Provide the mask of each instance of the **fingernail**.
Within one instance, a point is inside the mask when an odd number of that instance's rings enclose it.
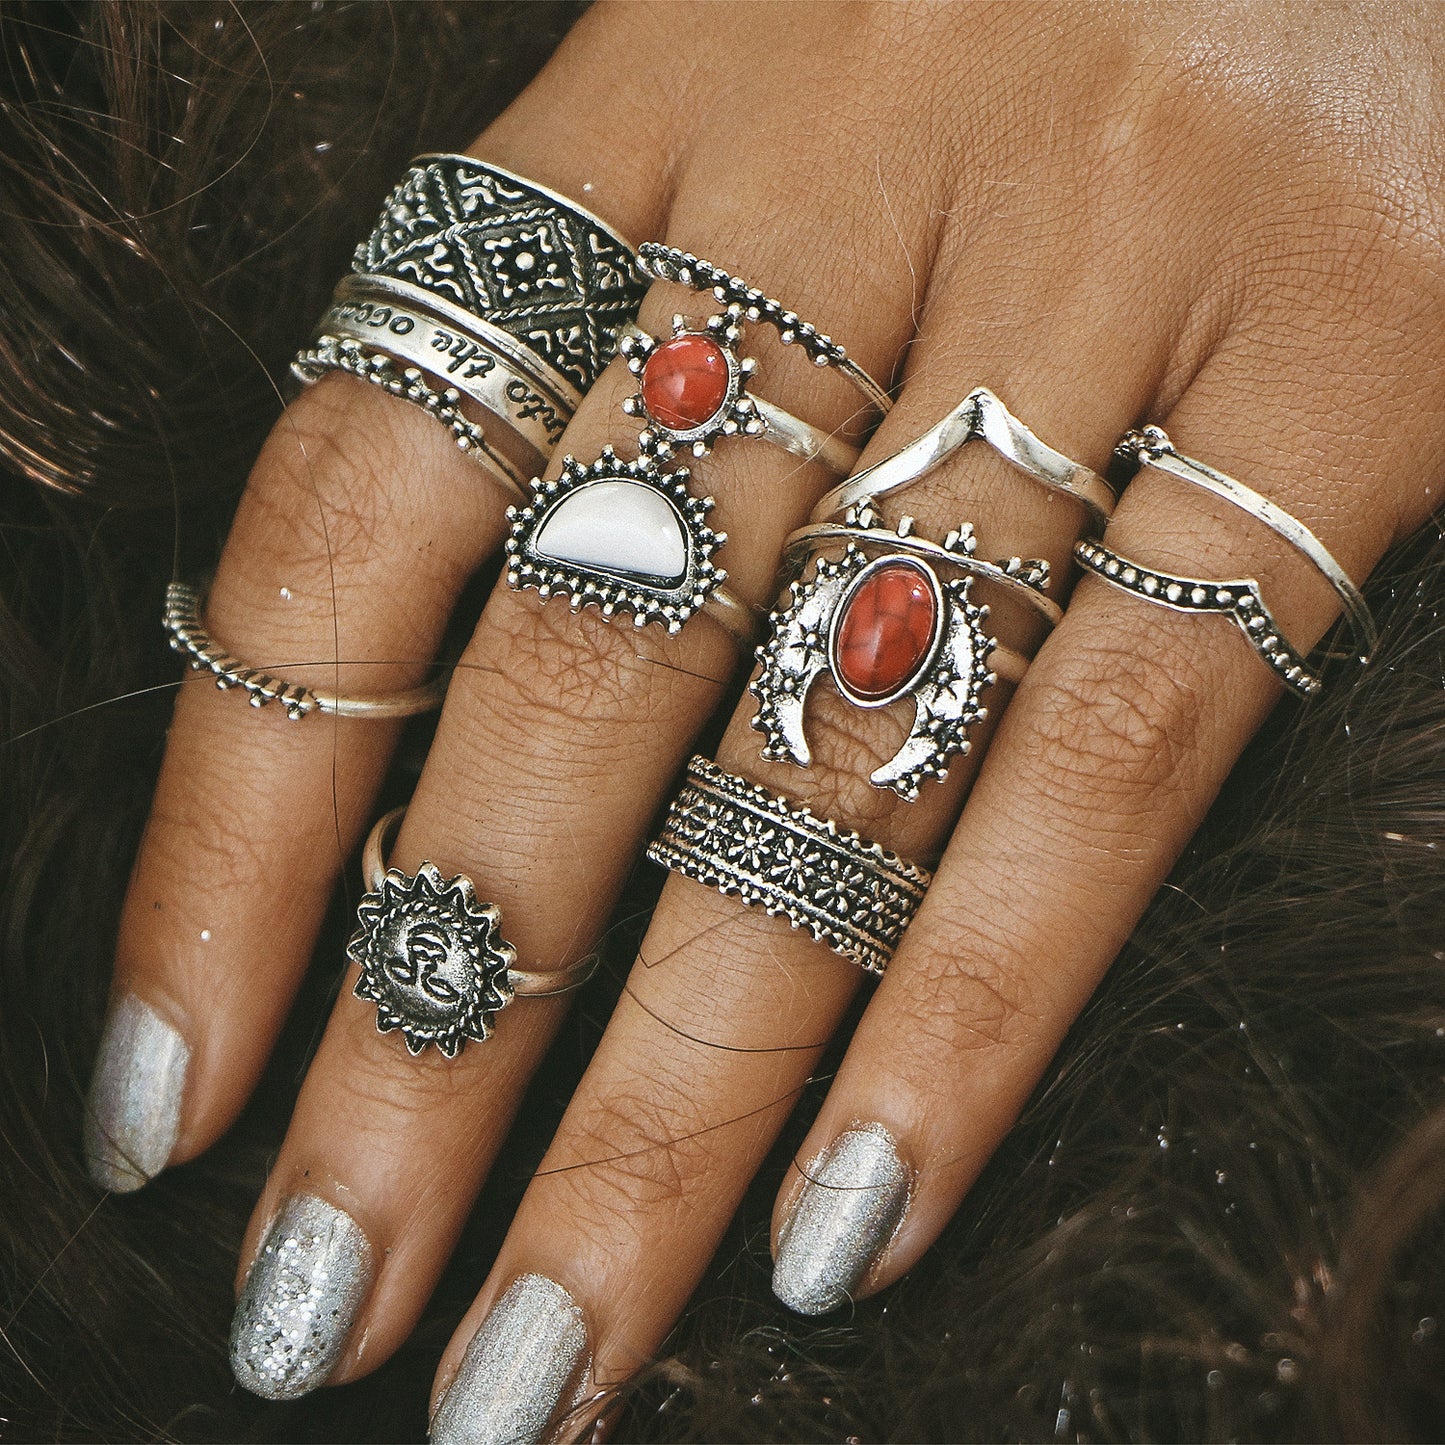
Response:
[[[564,1288],[542,1275],[526,1274],[515,1280],[493,1307],[467,1347],[461,1367],[440,1402],[431,1422],[431,1442],[439,1445],[537,1445],[565,1398],[572,1403],[588,1347],[585,1320],[576,1302]]]
[[[333,1370],[372,1282],[372,1249],[363,1231],[345,1211],[317,1197],[299,1194],[288,1199],[269,1228],[248,1276],[233,1319],[230,1346],[232,1368],[238,1382],[250,1392],[270,1400],[296,1399],[323,1383]]]
[[[190,1049],[180,1034],[148,1005],[129,994],[116,1002],[105,1024],[85,1111],[84,1150],[90,1175],[99,1186],[119,1193],[137,1190],[166,1166],[175,1143]]]
[[[773,1293],[788,1307],[804,1315],[822,1314],[843,1304],[892,1238],[905,1212],[913,1176],[900,1160],[893,1139],[881,1126],[864,1126],[841,1134],[805,1171],[807,1180],[781,1229],[772,1282]]]

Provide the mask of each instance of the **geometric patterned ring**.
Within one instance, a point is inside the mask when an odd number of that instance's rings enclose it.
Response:
[[[648,847],[649,860],[787,920],[867,971],[881,975],[927,890],[932,874],[874,843],[702,758],[694,757],[688,766],[687,779],[670,807],[658,838]]]
[[[568,199],[502,169],[462,155],[418,156],[390,195],[372,235],[355,250],[354,272],[397,278],[423,288],[510,333],[571,390],[585,394],[617,350],[620,328],[635,317],[646,287],[632,249],[612,228]]]

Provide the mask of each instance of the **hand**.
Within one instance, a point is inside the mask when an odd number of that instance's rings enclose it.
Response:
[[[869,371],[904,383],[863,464],[919,436],[975,384],[986,384],[1051,445],[1098,469],[1126,426],[1161,421],[1181,448],[1249,482],[1312,527],[1357,580],[1432,508],[1442,436],[1440,216],[1430,186],[1442,156],[1438,22],[1433,13],[1158,8],[802,6],[604,7],[589,13],[545,73],[473,149],[584,202],[632,237],[658,236],[737,271],[830,331]],[[997,729],[911,805],[866,783],[898,733],[823,691],[809,705],[812,769],[765,763],[744,696],[721,743],[719,762],[938,869],[930,893],[868,1009],[778,1206],[778,1288],[790,1304],[814,1311],[883,1287],[916,1262],[958,1204],[1279,690],[1232,626],[1163,612],[1087,578],[1005,711],[1002,684],[989,699]],[[616,1384],[657,1349],[859,981],[857,971],[779,921],[672,878],[613,1020],[490,1276],[442,1363],[438,1438],[538,1436],[559,1400]],[[395,731],[379,723],[291,724],[203,688],[184,690],[122,931],[113,1026],[96,1097],[120,1101],[131,1164],[96,1145],[104,1176],[123,1185],[205,1149],[237,1114],[280,1026],[341,864],[363,833]],[[473,877],[524,960],[566,965],[588,954],[699,730],[728,696],[734,643],[702,617],[668,639],[499,586],[458,671],[393,861]],[[465,578],[500,543],[504,499],[426,418],[337,377],[292,406],[260,459],[212,588],[209,623],[240,656],[344,659],[295,672],[316,685],[385,692],[419,679]],[[343,990],[243,1251],[243,1272],[285,1200],[301,1197],[331,1245],[340,1314],[299,1359],[266,1376],[239,1342],[248,1384],[280,1394],[357,1376],[387,1357],[414,1323],[565,1004],[527,1000],[501,1015],[496,1037],[451,1061],[411,1057]],[[1109,545],[1192,576],[1257,577],[1287,636],[1305,646],[1332,621],[1334,596],[1276,536],[1231,510],[1146,471],[1117,508]],[[906,495],[927,536],[972,520],[986,555],[1039,555],[1064,577],[1080,513],[972,446]],[[767,602],[782,545],[829,481],[767,447],[725,442],[696,469],[730,538],[722,561],[740,595]],[[847,428],[857,400],[836,375],[808,369],[757,327],[758,391],[823,427]],[[633,381],[617,362],[579,410],[557,451],[587,458],[636,434],[618,408]],[[704,300],[659,283],[640,319],[656,335],[674,310],[705,315]],[[507,1375],[505,1350],[527,1341],[526,1371]]]

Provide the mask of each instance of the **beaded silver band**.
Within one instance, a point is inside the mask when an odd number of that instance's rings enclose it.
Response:
[[[1371,612],[1353,581],[1317,536],[1294,516],[1245,484],[1195,459],[1179,454],[1163,428],[1152,425],[1128,432],[1117,445],[1115,453],[1201,489],[1232,504],[1265,525],[1312,563],[1339,597],[1347,623],[1356,641],[1355,659],[1363,665],[1369,662],[1377,643],[1377,629]],[[1327,654],[1344,657],[1351,654]]]
[[[933,428],[897,452],[843,482],[820,499],[811,516],[822,521],[864,501],[874,501],[915,484],[975,438],[986,441],[1004,460],[1046,487],[1081,503],[1095,529],[1106,523],[1116,504],[1116,494],[1103,477],[1045,444],[985,387],[975,388]]]
[[[770,325],[785,345],[798,345],[817,366],[835,369],[857,387],[880,414],[887,414],[893,403],[889,393],[828,336],[746,282],[706,260],[672,246],[646,241],[637,252],[638,269],[653,279],[676,282],[699,292],[711,291],[723,305],[737,305],[748,321]]]
[[[1223,614],[1232,618],[1256,652],[1285,686],[1303,698],[1314,696],[1322,686],[1319,678],[1310,668],[1304,657],[1290,645],[1264,602],[1257,582],[1251,579],[1216,581],[1183,577],[1144,567],[1094,541],[1082,540],[1076,546],[1074,556],[1081,567],[1133,596],[1182,612]]]
[[[444,700],[446,685],[442,679],[400,692],[376,696],[340,694],[288,682],[264,670],[247,665],[213,641],[201,618],[201,592],[189,583],[174,581],[167,586],[163,620],[173,650],[187,658],[193,670],[211,672],[220,690],[238,689],[253,707],[261,708],[273,702],[280,703],[289,719],[298,720],[316,711],[349,718],[391,719],[404,718],[436,709]]]
[[[762,787],[729,773],[703,757],[691,759],[686,779],[647,855],[653,862],[788,921],[863,969],[881,975],[932,881],[930,872]]]
[[[439,391],[429,383],[420,367],[408,366],[375,347],[351,339],[322,334],[295,357],[290,366],[296,378],[309,386],[331,370],[349,373],[423,409],[448,429],[458,447],[479,461],[518,498],[527,496],[526,476],[488,441],[484,428],[469,420],[460,410],[461,394],[454,386]]]

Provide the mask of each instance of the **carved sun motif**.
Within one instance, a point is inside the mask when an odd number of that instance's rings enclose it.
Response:
[[[490,1034],[495,1012],[506,1005],[513,996],[508,974],[516,953],[500,936],[500,912],[494,905],[478,903],[470,880],[461,875],[445,881],[434,865],[425,862],[414,877],[392,868],[384,874],[379,889],[364,895],[358,907],[359,928],[348,945],[348,956],[362,969],[353,994],[376,1004],[378,1032],[401,1030],[409,1053],[418,1055],[432,1043],[447,1057],[455,1057],[469,1039],[483,1041]]]

